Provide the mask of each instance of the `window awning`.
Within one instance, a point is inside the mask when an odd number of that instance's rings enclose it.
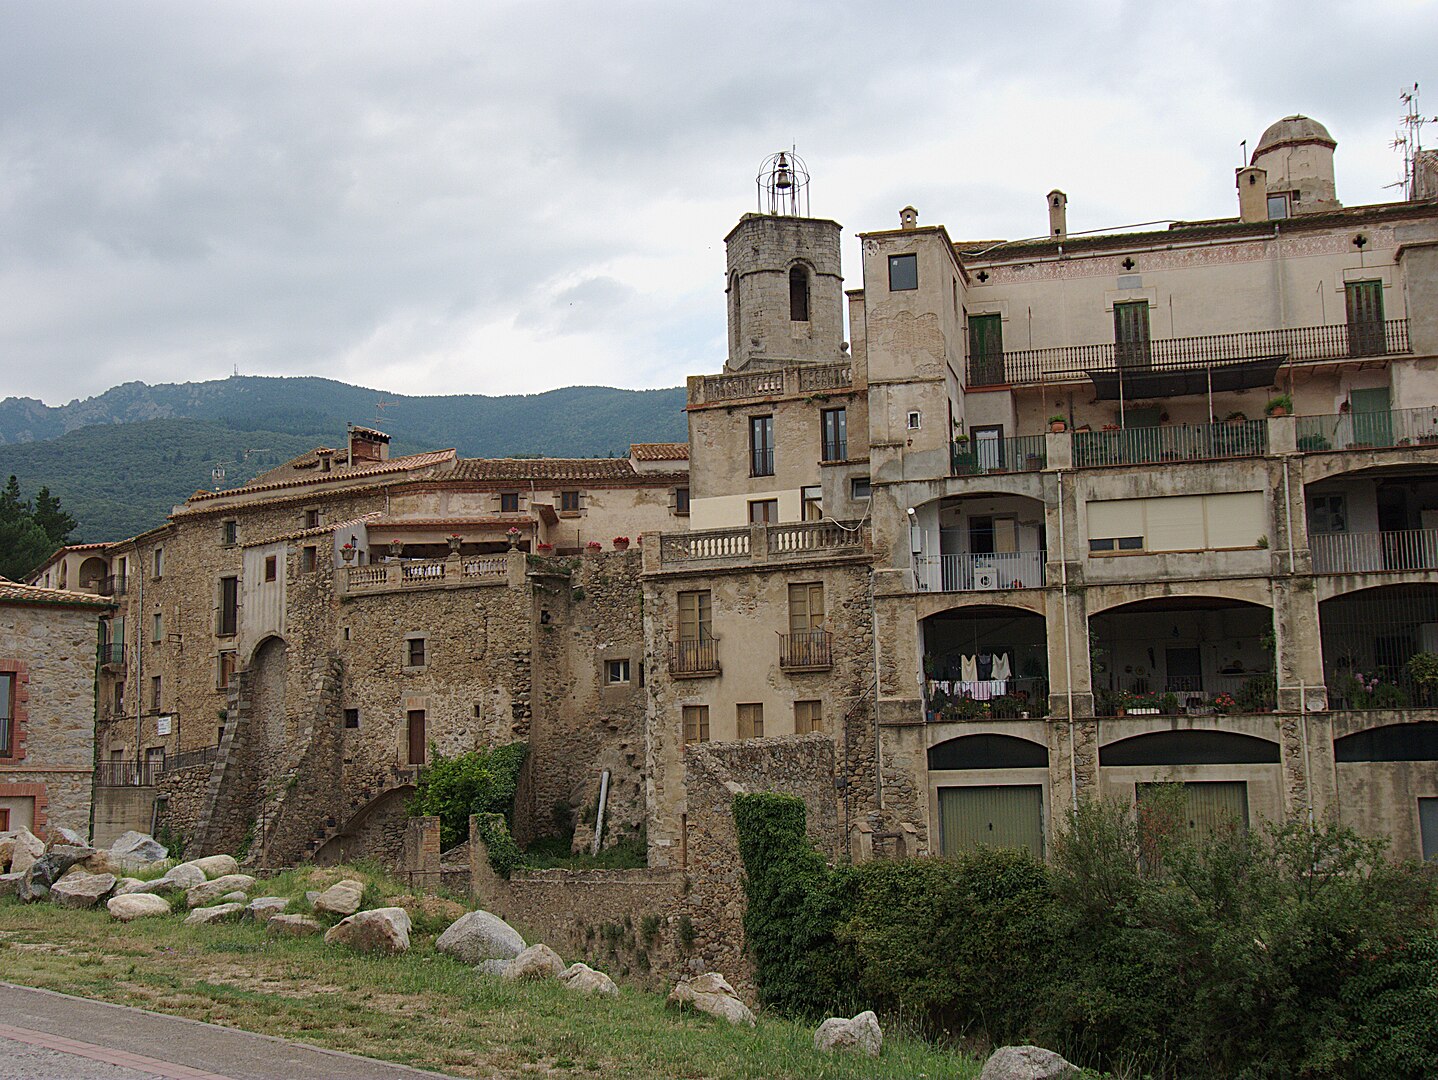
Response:
[[[1195,395],[1270,386],[1274,385],[1278,369],[1287,361],[1285,354],[1168,370],[1139,366],[1126,366],[1117,370],[1090,370],[1086,373],[1095,386],[1097,400],[1134,400]]]

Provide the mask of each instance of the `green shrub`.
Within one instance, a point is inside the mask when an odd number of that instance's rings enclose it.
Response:
[[[504,815],[497,813],[481,813],[476,816],[476,831],[488,851],[488,860],[493,870],[506,879],[523,864],[523,856],[510,833]]]
[[[473,751],[449,758],[434,752],[432,764],[423,769],[415,792],[407,805],[410,816],[438,816],[441,821],[441,845],[447,850],[468,839],[468,819],[471,814],[499,813],[507,821],[512,820],[513,806],[519,774],[527,749],[525,743],[515,743],[482,751]]]

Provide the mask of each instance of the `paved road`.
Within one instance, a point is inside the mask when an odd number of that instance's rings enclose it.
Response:
[[[0,982],[0,1080],[225,1080],[417,1080],[438,1074],[234,1029]]]

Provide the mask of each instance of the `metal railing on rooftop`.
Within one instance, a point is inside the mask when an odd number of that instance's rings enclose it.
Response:
[[[1073,433],[1073,464],[1077,467],[1265,456],[1268,449],[1268,425],[1264,419],[1227,421],[1209,424],[1126,428],[1121,430]]]
[[[1410,353],[1407,319],[1398,319],[1379,324],[1360,324],[1353,335],[1347,324],[1340,324],[1164,339],[1135,344],[1109,343],[988,353],[969,358],[967,386],[1030,384],[1077,381],[1099,375],[1160,372],[1199,371],[1256,360],[1277,358],[1298,361]]]
[[[1296,418],[1298,450],[1307,452],[1390,447],[1413,445],[1438,445],[1438,407],[1376,411],[1351,411],[1335,414],[1300,416]]]

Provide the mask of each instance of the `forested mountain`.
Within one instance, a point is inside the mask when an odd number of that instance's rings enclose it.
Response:
[[[15,473],[26,491],[45,485],[79,521],[72,542],[122,538],[161,523],[172,507],[198,488],[213,486],[211,470],[223,463],[228,487],[317,445],[342,446],[347,422],[381,427],[392,435],[394,454],[453,447],[463,456],[618,456],[636,441],[682,441],[687,438],[683,389],[632,391],[598,387],[571,387],[536,395],[495,397],[472,395],[413,397],[358,387],[327,379],[239,377],[205,383],[148,385],[130,382],[92,398],[53,408],[33,399],[8,398],[0,402],[0,479]]]

